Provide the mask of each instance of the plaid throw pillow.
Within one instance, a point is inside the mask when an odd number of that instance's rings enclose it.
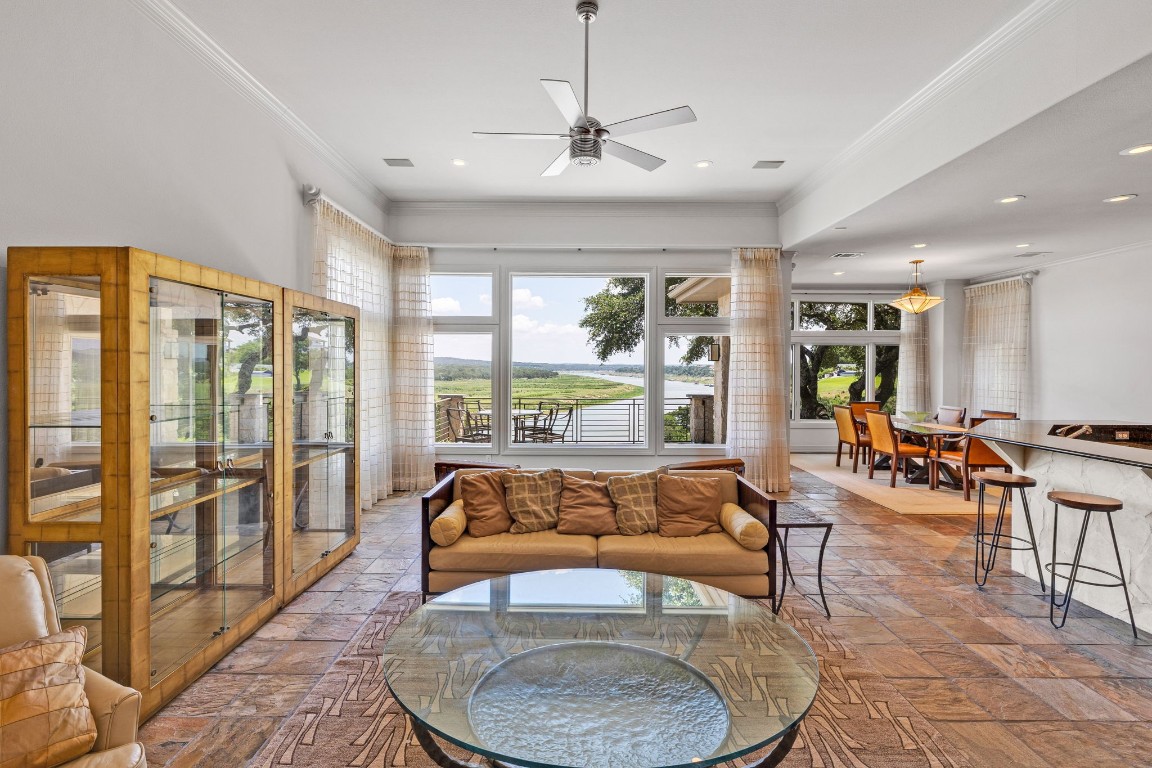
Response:
[[[507,474],[503,477],[509,513],[514,520],[509,533],[518,534],[557,528],[558,512],[563,484],[563,472],[559,469],[549,469],[542,472]]]
[[[657,470],[653,471],[623,476],[610,477],[607,481],[607,488],[616,508],[617,523],[620,533],[624,535],[635,535],[658,531],[657,506],[657,477],[667,471]]]

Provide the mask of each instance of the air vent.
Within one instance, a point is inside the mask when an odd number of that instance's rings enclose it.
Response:
[[[776,169],[781,167],[785,161],[779,160],[774,160],[770,161],[766,160],[758,161],[753,165],[753,169]]]
[[[404,158],[384,158],[383,160],[385,164],[391,167],[414,167],[414,163],[410,159]]]
[[[863,252],[839,252],[831,255],[830,258],[835,259],[853,259],[858,258],[864,255]]]
[[[1016,258],[1032,258],[1047,255],[1051,252],[1045,252],[1031,251],[1033,252],[1016,253],[1012,255]]]

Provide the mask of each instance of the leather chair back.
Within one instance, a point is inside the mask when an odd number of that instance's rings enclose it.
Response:
[[[876,410],[870,410],[865,412],[873,450],[881,453],[894,454],[896,450],[895,445],[895,438],[889,414]]]
[[[839,405],[835,405],[833,411],[838,433],[838,439],[842,442],[848,443],[854,445],[858,445],[857,432],[857,428],[850,407]]]

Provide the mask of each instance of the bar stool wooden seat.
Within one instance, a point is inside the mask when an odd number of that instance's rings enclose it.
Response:
[[[1128,591],[1111,514],[1122,509],[1124,505],[1120,500],[1105,496],[1076,492],[1055,490],[1047,493],[1047,498],[1054,503],[1052,558],[1046,569],[1051,573],[1050,608],[1050,622],[1057,628],[1062,628],[1066,622],[1075,584],[1080,583],[1109,588],[1120,587],[1123,591],[1134,638],[1139,639]],[[1117,574],[1095,567],[1080,564],[1090,520],[1097,514],[1105,515],[1116,559]],[[1073,559],[1069,562],[1056,560],[1060,510],[1063,507],[1083,511],[1082,522]],[[1081,570],[1090,571],[1115,580],[1111,582],[1092,581],[1078,577]],[[1056,580],[1059,576],[1068,582],[1064,595],[1058,599],[1056,592]],[[1057,566],[1070,568],[1067,575],[1057,572]],[[1057,623],[1056,609],[1062,609],[1062,616]]]
[[[978,506],[977,529],[974,537],[977,545],[974,568],[974,581],[981,588],[985,586],[990,573],[994,568],[998,550],[1031,550],[1035,559],[1041,589],[1046,590],[1043,573],[1026,494],[1024,489],[1035,487],[1038,481],[1028,476],[997,472],[973,472],[971,478],[978,483]],[[1028,540],[1002,532],[1009,496],[1014,489],[1018,492],[1028,531]],[[985,515],[985,486],[993,486],[1003,489],[993,529],[988,531]]]

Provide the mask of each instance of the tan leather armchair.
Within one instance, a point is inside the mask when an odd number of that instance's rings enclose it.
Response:
[[[123,686],[92,670],[85,669],[85,690],[97,729],[97,739],[90,753],[65,764],[61,768],[146,768],[144,748],[136,739],[142,697],[136,690]],[[0,647],[6,647],[58,632],[61,628],[46,563],[42,558],[31,556],[0,555],[0,615],[5,618],[0,624]]]

